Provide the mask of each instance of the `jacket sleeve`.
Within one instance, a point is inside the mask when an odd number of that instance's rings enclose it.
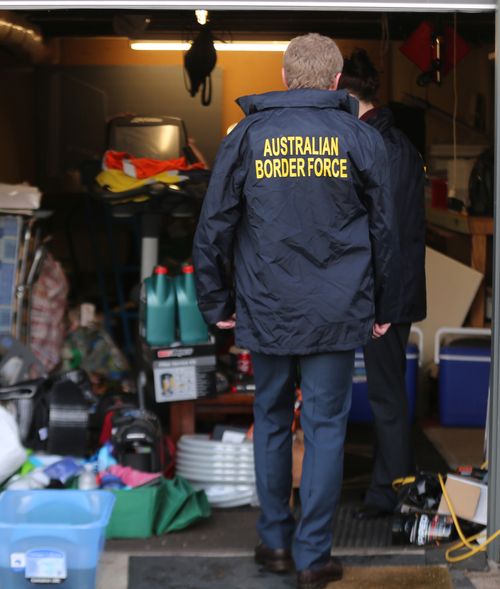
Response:
[[[234,235],[241,215],[244,172],[241,165],[239,133],[235,130],[223,140],[217,155],[195,234],[193,248],[197,294],[199,308],[207,323],[214,324],[219,321],[229,319],[235,310],[232,283],[232,264]]]
[[[374,275],[375,299],[375,315],[377,324],[392,322],[397,316],[399,304],[399,283],[400,267],[399,242],[395,204],[390,190],[389,165],[387,153],[381,136],[377,136],[373,146],[373,162],[370,168],[364,173],[364,202],[368,211],[370,236],[372,248],[372,259]]]

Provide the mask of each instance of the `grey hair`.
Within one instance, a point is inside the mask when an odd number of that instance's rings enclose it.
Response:
[[[331,38],[315,33],[310,33],[305,35],[293,38],[285,51],[283,64],[286,82],[289,89],[306,88],[329,89],[337,74],[343,71],[343,57],[337,45]]]

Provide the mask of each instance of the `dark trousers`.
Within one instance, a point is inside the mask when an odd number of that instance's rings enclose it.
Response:
[[[374,418],[375,440],[375,459],[371,483],[365,498],[365,503],[378,506],[391,511],[396,505],[396,494],[392,488],[392,481],[397,478],[412,475],[415,471],[411,426],[409,415],[406,385],[406,350],[411,324],[393,324],[384,336],[373,340],[364,348],[364,357],[367,376],[368,395]]]
[[[270,548],[291,548],[297,570],[314,568],[325,563],[330,558],[333,519],[340,493],[343,471],[343,450],[346,426],[351,400],[354,351],[296,357],[252,354],[256,388],[254,407],[254,444],[257,490],[261,508],[257,529],[262,542]],[[302,397],[301,424],[304,434],[305,449],[300,490],[301,516],[296,526],[290,508],[290,501],[292,482],[292,436],[291,429],[294,411],[297,364],[300,368]]]

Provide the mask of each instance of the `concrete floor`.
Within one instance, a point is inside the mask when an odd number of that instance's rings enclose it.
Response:
[[[127,589],[128,583],[128,557],[133,553],[109,551],[105,551],[101,557],[98,575],[97,589]],[[455,588],[486,589],[498,589],[500,586],[500,568],[496,563],[489,562],[489,571],[475,572],[464,571],[460,577],[460,581],[455,584]],[[336,586],[332,583],[332,589]],[[138,555],[137,551],[132,554]],[[251,554],[246,555],[251,557]]]
[[[491,562],[489,564],[490,570],[484,573],[476,572],[470,572],[466,573],[466,575],[476,589],[498,589],[500,586],[500,567],[497,563]]]
[[[128,583],[128,561],[129,555],[125,553],[105,552],[101,556],[97,578],[97,585],[96,589],[127,589]]]

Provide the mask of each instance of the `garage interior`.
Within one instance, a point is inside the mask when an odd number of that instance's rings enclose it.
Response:
[[[156,402],[154,376],[145,364],[140,338],[140,284],[158,262],[177,272],[189,259],[197,213],[156,209],[157,260],[141,259],[145,226],[140,223],[140,202],[118,202],[122,214],[101,199],[93,181],[108,145],[109,121],[117,116],[178,117],[184,122],[190,142],[211,167],[226,130],[244,117],[234,100],[240,96],[283,89],[281,78],[282,52],[217,51],[217,63],[211,72],[211,97],[208,105],[202,104],[201,92],[189,95],[183,51],[136,51],[130,46],[134,40],[191,42],[203,30],[192,10],[131,11],[63,9],[3,12],[0,23],[0,68],[3,80],[0,101],[0,183],[15,185],[26,183],[39,189],[42,197],[34,225],[38,238],[60,267],[67,284],[62,338],[71,349],[66,338],[84,303],[93,305],[99,326],[110,335],[120,357],[108,371],[123,369],[118,380],[102,378],[93,381],[94,393],[117,392],[142,396],[147,407],[159,415],[166,433],[176,442],[184,435],[211,434],[216,426],[240,431],[251,427],[252,388],[238,388],[232,380],[236,360],[227,334],[214,334],[221,378],[216,395],[167,403]],[[418,468],[424,472],[452,472],[463,466],[479,467],[484,461],[485,418],[482,423],[443,425],[437,366],[434,360],[434,335],[438,327],[491,329],[493,245],[492,209],[471,212],[469,176],[480,155],[494,148],[495,17],[493,13],[358,12],[209,10],[209,26],[215,40],[230,44],[237,41],[284,41],[311,31],[334,37],[345,57],[356,47],[365,48],[381,74],[380,103],[390,105],[398,125],[419,149],[426,167],[427,243],[433,277],[451,272],[428,292],[429,319],[411,336],[420,358],[415,393],[414,434]],[[214,588],[293,587],[293,579],[257,573],[252,562],[258,507],[248,504],[212,509],[211,517],[175,533],[145,538],[109,539],[101,561],[97,588],[155,589],[159,587]],[[395,546],[389,520],[353,525],[352,512],[360,504],[370,479],[373,445],[370,419],[350,422],[346,442],[344,484],[334,547],[353,570],[372,564],[399,567],[446,564],[443,547]],[[414,587],[488,587],[486,577],[498,584],[494,566],[483,553],[450,568],[450,579],[420,579]],[[367,579],[353,577],[350,586],[390,587],[387,577],[370,586]],[[454,197],[442,192],[454,164]],[[446,40],[439,60],[436,56],[436,36]],[[29,330],[16,333],[22,343],[29,346]],[[71,366],[74,357],[64,359],[62,351],[57,366]],[[182,564],[183,557],[194,559],[196,570]],[[463,402],[474,407],[475,400],[465,392]],[[8,208],[1,215],[16,214]]]

